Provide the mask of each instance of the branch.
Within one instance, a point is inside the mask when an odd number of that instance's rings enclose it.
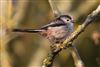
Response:
[[[94,21],[95,18],[96,20],[96,16],[100,13],[100,4],[96,10],[95,10],[90,14],[89,14],[83,24],[79,25],[77,29],[70,35],[70,37],[65,40],[62,45],[64,47],[69,46],[67,45],[69,42],[73,42],[73,40],[75,40],[79,35],[80,34],[84,31],[87,26]]]
[[[55,58],[55,57],[62,49],[59,50],[55,52],[51,49],[51,53],[50,51],[47,57],[47,59],[46,57],[43,61],[42,67],[51,67],[53,63],[53,61]]]
[[[49,3],[52,10],[55,17],[57,17],[61,15],[61,13],[58,9],[55,3],[55,0],[48,0]]]
[[[52,51],[51,49],[51,51],[48,56],[48,57],[44,59],[42,67],[51,67],[54,59],[55,57],[62,49],[68,47],[66,46],[70,46],[69,44],[73,42],[85,29],[89,24],[93,22],[96,17],[100,12],[100,4],[96,10],[95,10],[90,14],[89,14],[83,24],[79,25],[77,29],[69,36],[70,37],[66,39],[63,43],[64,44],[61,44],[58,48],[57,46],[56,51]],[[76,47],[75,49],[74,47],[73,51],[76,51]],[[74,53],[77,54],[76,56],[78,57],[78,55],[77,52]],[[73,47],[71,47],[71,48],[72,48]],[[73,56],[73,58],[74,58],[74,57]]]

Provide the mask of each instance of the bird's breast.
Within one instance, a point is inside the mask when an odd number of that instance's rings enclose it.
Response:
[[[68,32],[68,30],[66,26],[60,26],[58,27],[49,27],[48,29],[49,33],[48,34],[55,38],[60,39],[65,37],[66,38],[70,32]]]

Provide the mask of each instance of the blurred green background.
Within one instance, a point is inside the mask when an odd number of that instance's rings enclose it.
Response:
[[[50,6],[48,2],[48,0],[0,0],[0,26],[2,27],[2,31],[0,31],[1,35],[0,39],[1,41],[1,45],[0,49],[1,55],[0,63],[1,67],[41,67],[41,64],[43,60],[47,55],[49,51],[49,47],[50,43],[48,41],[37,34],[21,33],[17,33],[11,32],[12,29],[17,28],[27,29],[31,28],[36,29],[40,28],[41,26],[46,24],[50,22],[50,21],[54,19],[54,15],[53,14]],[[78,51],[80,56],[82,59],[86,67],[100,67],[100,14],[95,21],[87,27],[85,31],[74,41],[74,45],[76,45]],[[94,10],[96,9],[99,4],[100,6],[100,0],[52,0],[56,3],[55,4],[60,11],[61,12],[65,14],[71,15],[74,19],[75,23],[74,24],[75,27],[74,28],[76,29],[78,25],[83,23],[88,14],[89,14]],[[53,67],[75,67],[74,64],[73,59],[70,54],[68,50],[67,48],[67,50],[63,50],[63,51],[59,53],[54,61]]]

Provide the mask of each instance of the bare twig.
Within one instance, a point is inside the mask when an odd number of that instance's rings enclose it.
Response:
[[[73,58],[75,66],[78,67],[84,67],[84,64],[79,55],[77,50],[75,46],[71,44],[71,47],[70,45],[69,50]]]
[[[52,10],[55,17],[57,17],[61,15],[61,13],[58,9],[55,3],[55,0],[49,0],[49,3]]]
[[[57,54],[64,48],[67,46],[69,46],[69,43],[74,41],[85,29],[89,24],[93,22],[96,17],[100,12],[100,4],[96,10],[95,10],[90,14],[89,14],[83,24],[78,26],[78,28],[68,37],[70,38],[68,38],[64,41],[62,45],[55,49],[57,50],[55,52],[53,51],[50,52],[47,58],[44,59],[42,67],[51,67],[54,59]],[[74,51],[76,51],[76,48],[73,48]],[[79,57],[79,55],[75,55],[78,57]],[[77,63],[76,65],[78,65]],[[71,46],[71,48],[72,48],[72,47]],[[73,56],[73,58],[74,58],[74,57]],[[75,61],[75,63],[76,63],[76,62]]]

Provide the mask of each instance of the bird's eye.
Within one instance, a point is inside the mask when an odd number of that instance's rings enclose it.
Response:
[[[67,21],[69,21],[68,18]]]

